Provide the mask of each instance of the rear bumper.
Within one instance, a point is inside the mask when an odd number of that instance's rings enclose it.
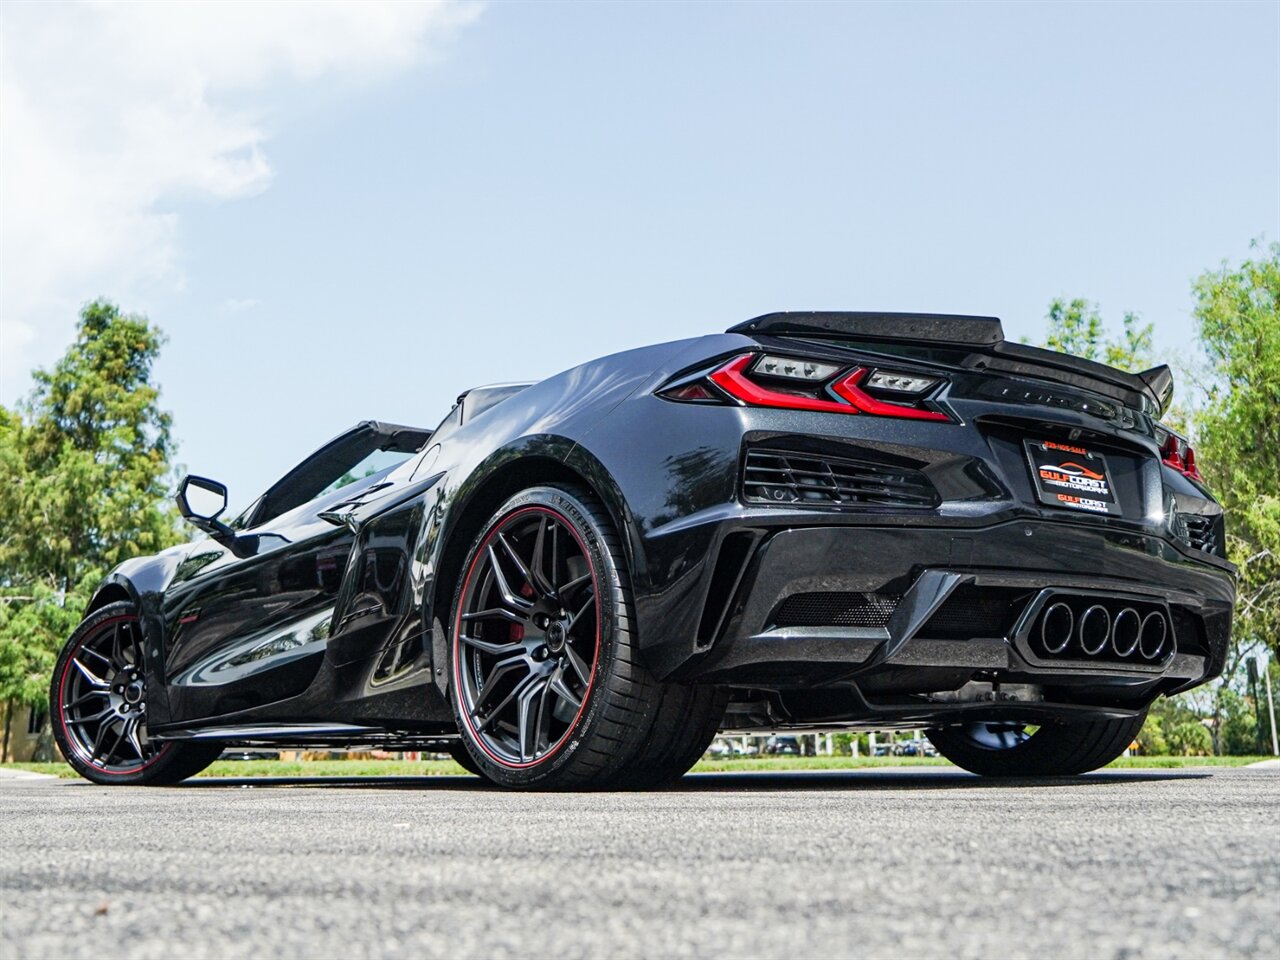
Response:
[[[824,526],[764,530],[747,523],[726,524],[723,534],[755,537],[736,574],[717,569],[723,596],[709,590],[701,622],[718,626],[678,649],[670,643],[657,651],[668,661],[658,669],[681,678],[780,688],[800,688],[845,683],[910,691],[916,675],[920,692],[954,688],[972,678],[1070,688],[1136,703],[1203,682],[1221,672],[1230,631],[1235,582],[1227,565],[1195,560],[1160,538],[1120,533],[1067,521],[1018,520],[983,528]],[[1050,590],[1085,596],[1127,598],[1165,610],[1174,634],[1169,654],[1155,663],[1118,663],[1081,657],[1056,660],[1036,656],[1027,639]],[[883,622],[842,612],[823,622],[798,623],[779,616],[788,598],[817,598],[863,594],[884,613]],[[1009,605],[1007,622],[976,623],[970,634],[954,615],[941,632],[934,617],[961,598],[999,597]]]

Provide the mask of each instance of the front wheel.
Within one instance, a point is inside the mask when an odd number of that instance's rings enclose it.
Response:
[[[927,730],[926,736],[942,756],[970,772],[989,777],[1056,777],[1082,774],[1104,766],[1123,754],[1142,728],[1146,715],[1146,710],[1132,718],[1088,720],[1042,726],[1031,731],[1025,724],[1006,722],[978,722]]]
[[[109,604],[86,618],[67,641],[57,661],[50,688],[50,712],[55,740],[68,763],[84,778],[100,784],[162,785],[175,783],[199,772],[215,760],[222,749],[219,744],[156,742],[147,736],[147,689],[140,619],[134,606],[126,601]]]

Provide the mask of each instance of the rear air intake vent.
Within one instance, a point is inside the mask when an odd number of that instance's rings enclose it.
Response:
[[[878,628],[886,626],[901,598],[897,595],[853,592],[809,592],[790,595],[780,604],[773,618],[774,626],[782,627],[852,626],[857,627]]]
[[[745,501],[787,505],[847,506],[874,505],[915,508],[932,508],[940,502],[937,492],[927,478],[917,470],[821,455],[759,449],[747,451],[743,480],[743,497]]]
[[[1213,516],[1185,513],[1178,513],[1175,517],[1175,532],[1179,539],[1192,548],[1211,553],[1217,553],[1217,519]]]

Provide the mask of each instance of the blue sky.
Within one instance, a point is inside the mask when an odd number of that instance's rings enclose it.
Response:
[[[1126,309],[1155,322],[1161,351],[1186,354],[1191,336],[1189,283],[1201,270],[1247,255],[1251,238],[1280,239],[1280,4],[500,4],[304,8],[11,5],[3,12],[4,100],[0,107],[0,403],[27,391],[26,369],[53,361],[70,338],[77,303],[102,294],[149,315],[170,337],[157,371],[186,466],[227,482],[241,505],[326,437],[364,417],[434,425],[461,389],[480,382],[543,377],[585,359],[649,342],[710,332],[773,309],[885,309],[998,314],[1010,336],[1038,337],[1051,296],[1087,296],[1115,323]]]

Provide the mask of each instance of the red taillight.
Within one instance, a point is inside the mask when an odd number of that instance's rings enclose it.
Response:
[[[860,387],[868,372],[865,368],[856,368],[851,373],[832,384],[832,390],[862,412],[875,415],[948,422],[950,419],[944,412],[878,400],[865,392]]]
[[[859,412],[844,403],[766,387],[751,380],[744,373],[754,358],[755,354],[747,354],[735,359],[711,373],[709,379],[733,397],[749,405],[790,409],[840,413],[854,413]]]
[[[826,386],[837,399],[829,399],[819,394],[823,391],[821,385],[810,387],[814,394],[804,392],[798,388],[790,389],[764,384],[750,378],[747,373],[756,355],[748,354],[736,358],[712,372],[708,378],[732,397],[749,405],[786,409],[847,414],[867,413],[873,415],[947,422],[951,417],[940,411],[877,399],[860,387],[869,372],[867,368],[857,367],[834,378]]]
[[[1203,479],[1196,465],[1195,454],[1193,449],[1188,445],[1186,448],[1184,456],[1184,471],[1189,478],[1199,481]]]
[[[1170,432],[1161,448],[1161,459],[1164,464],[1195,481],[1202,481],[1202,477],[1197,467],[1194,450],[1183,440]]]

